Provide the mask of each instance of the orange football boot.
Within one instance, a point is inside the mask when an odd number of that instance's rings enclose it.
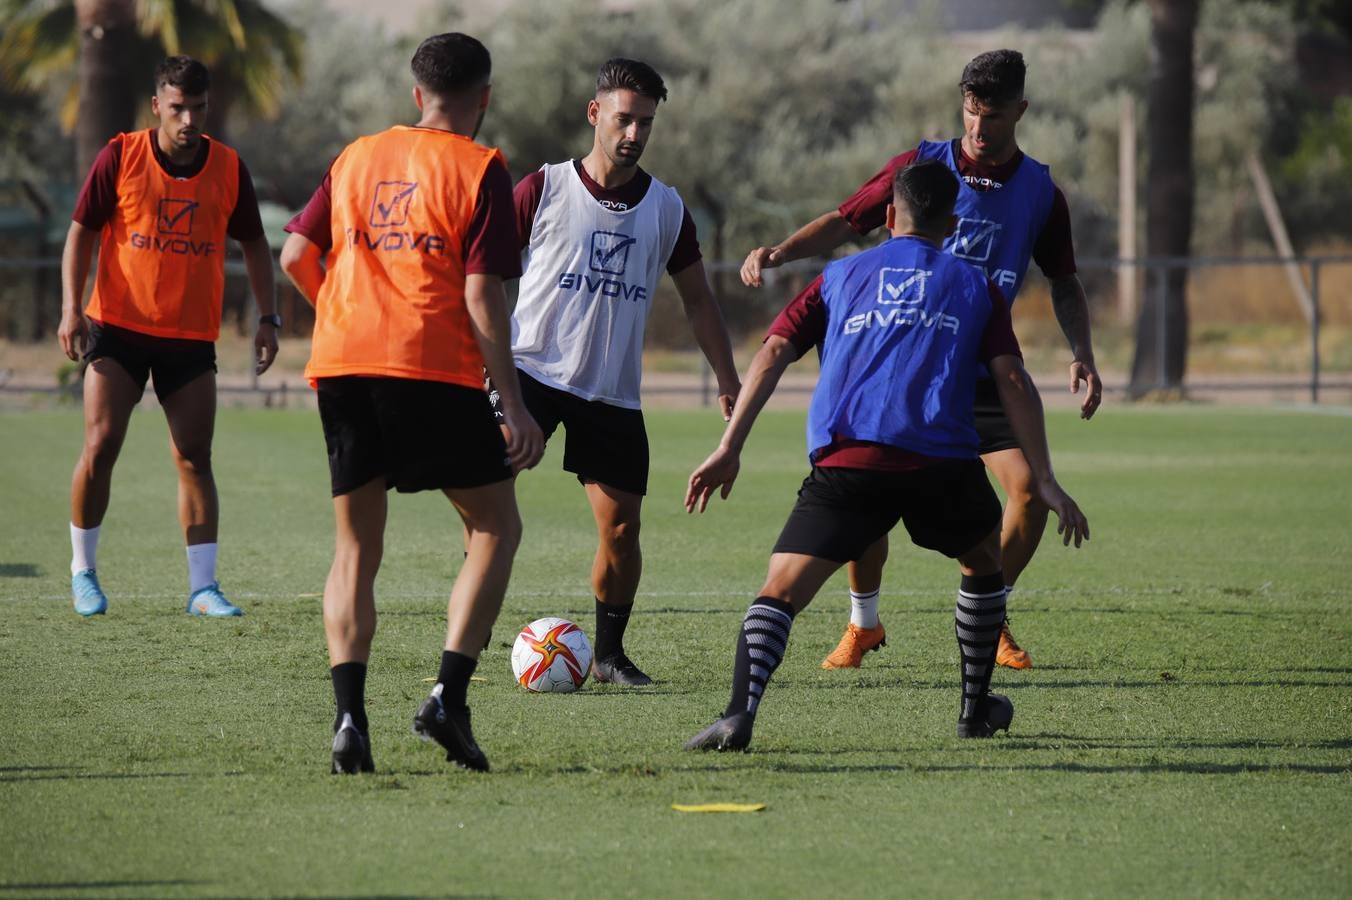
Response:
[[[821,665],[822,669],[859,668],[864,652],[875,651],[886,645],[885,630],[880,620],[876,627],[866,628],[850,624],[837,646],[823,661]]]
[[[1031,655],[1019,646],[1012,636],[1007,617],[1001,626],[996,656],[996,661],[998,665],[1015,669],[1029,669],[1033,666]]]

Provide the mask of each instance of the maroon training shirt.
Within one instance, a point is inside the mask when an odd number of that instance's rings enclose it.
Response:
[[[495,275],[507,280],[518,278],[521,272],[512,205],[512,186],[510,173],[502,162],[495,158],[488,166],[481,181],[474,211],[465,239],[465,274]],[[327,173],[303,210],[286,225],[285,230],[303,236],[327,254],[332,244],[331,221],[331,175]]]
[[[640,167],[628,182],[615,189],[607,189],[591,178],[579,160],[574,160],[573,164],[587,190],[605,208],[623,211],[636,205],[645,197],[653,177]],[[520,240],[519,249],[524,251],[529,244],[534,218],[543,193],[544,183],[544,170],[538,170],[526,176],[517,184],[514,194],[518,231]],[[667,272],[672,275],[677,274],[702,258],[695,226],[688,210],[683,208],[683,219],[677,239],[666,265]]]
[[[913,149],[893,158],[837,209],[855,231],[863,235],[885,224],[886,207],[892,200],[894,174],[916,160],[919,150]],[[1053,203],[1047,220],[1035,244],[1032,257],[1047,278],[1054,279],[1076,273],[1070,218],[1067,202],[1061,190],[1054,186]],[[1022,151],[1018,151],[1013,159],[1000,166],[986,166],[963,153],[960,140],[955,139],[955,157],[958,161],[959,174],[967,185],[977,191],[999,190],[1012,175],[1024,158]]]
[[[890,471],[911,471],[936,463],[950,461],[887,445],[864,441],[836,438],[830,445],[817,451],[813,463],[818,466]],[[825,339],[828,319],[821,293],[822,278],[820,274],[781,311],[769,328],[767,336],[778,336],[791,341],[800,356]],[[1021,356],[1021,350],[1013,331],[1008,304],[997,287],[988,281],[992,311],[982,335],[979,357],[984,364],[1001,355]]]
[[[112,218],[117,206],[117,184],[121,159],[122,142],[114,141],[107,144],[96,157],[78,197],[72,219],[87,228],[99,231]],[[255,240],[264,234],[252,179],[244,161],[240,157],[236,205],[227,223],[227,234],[236,241],[245,242]],[[161,149],[154,133],[157,129],[151,129],[151,144],[156,159],[162,170],[173,179],[189,179],[201,172],[207,161],[210,139],[202,137],[196,157],[191,163],[181,166],[174,164]]]

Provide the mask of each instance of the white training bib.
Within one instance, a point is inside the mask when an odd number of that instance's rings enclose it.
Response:
[[[571,161],[544,166],[544,188],[533,222],[530,241],[522,256],[523,273],[512,323],[512,350],[516,366],[541,382],[583,398],[632,409],[640,408],[641,357],[645,325],[656,286],[675,245],[685,213],[678,192],[654,178],[641,202],[624,212],[605,208],[589,193]]]

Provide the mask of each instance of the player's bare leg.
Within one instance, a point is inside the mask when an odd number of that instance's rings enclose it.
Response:
[[[88,529],[100,526],[109,504],[112,473],[126,435],[131,415],[142,394],[135,382],[120,364],[107,356],[92,361],[85,370],[83,390],[84,424],[84,444],[72,478],[71,507],[71,522],[78,527]]]
[[[219,510],[211,460],[216,404],[215,373],[207,372],[183,386],[164,399],[163,406],[171,438],[171,451],[178,474],[178,512],[186,544],[191,545],[216,542]]]
[[[350,492],[333,498],[336,526],[334,556],[325,586],[323,601],[323,617],[331,667],[351,662],[366,664],[377,621],[373,586],[383,558],[383,540],[387,511],[385,479],[381,476]]]
[[[598,547],[593,565],[591,581],[596,601],[597,622],[592,674],[599,681],[635,686],[650,685],[651,679],[634,665],[625,654],[623,640],[642,573],[642,557],[639,539],[642,496],[596,482],[589,482],[585,486],[598,531]]]
[[[834,561],[802,554],[774,553],[771,557],[767,577],[758,597],[749,607],[739,631],[733,667],[732,689],[729,703],[721,718],[685,743],[686,750],[745,750],[750,743],[755,717],[768,682],[784,656],[793,618],[807,606],[826,581],[842,565]]]
[[[141,393],[135,382],[122,366],[109,357],[92,361],[86,369],[84,379],[84,440],[81,454],[73,471],[71,492],[72,586],[76,611],[86,616],[104,613],[108,603],[96,576],[96,551],[100,528],[109,504],[112,472],[125,438],[130,417]]]
[[[413,718],[414,732],[441,745],[447,752],[447,760],[472,770],[487,771],[490,763],[473,738],[467,701],[468,684],[500,610],[509,581],[514,557],[520,542],[522,528],[514,492],[514,480],[510,479],[479,487],[444,491],[459,512],[465,529],[466,557],[452,590],[448,604],[446,637],[436,684]]]
[[[480,487],[445,491],[464,522],[466,556],[451,593],[448,605],[447,633],[444,648],[476,659],[485,646],[504,599],[522,532],[522,526],[515,498],[514,481],[507,480]]]
[[[845,632],[837,646],[821,663],[823,669],[858,668],[866,651],[876,651],[886,645],[886,633],[878,615],[878,602],[883,570],[888,554],[888,540],[885,535],[867,549],[859,559],[849,564],[848,573],[851,596],[851,616]]]
[[[334,556],[324,590],[323,618],[336,705],[333,772],[373,772],[364,699],[367,665],[377,620],[373,588],[383,555],[383,539],[387,510],[385,479],[381,476],[348,493],[333,497],[336,531]]]
[[[1007,498],[1001,527],[1001,547],[1006,585],[1012,589],[1021,573],[1031,560],[1041,540],[1050,511],[1037,497],[1031,470],[1021,449],[1013,448],[983,455],[982,460],[995,476]],[[997,658],[998,664],[1024,670],[1032,667],[1031,655],[1014,641],[1007,622],[1002,628]]]
[[[216,403],[215,372],[208,371],[172,392],[162,402],[170,434],[171,453],[178,473],[178,513],[187,546],[189,577],[188,613],[218,617],[238,616],[243,612],[225,598],[217,585],[216,568],[219,505],[212,467],[212,448]]]

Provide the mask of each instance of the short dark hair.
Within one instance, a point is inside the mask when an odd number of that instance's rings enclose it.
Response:
[[[983,104],[990,105],[1019,100],[1023,98],[1026,70],[1026,64],[1021,53],[1015,50],[1001,49],[980,54],[969,62],[962,73],[960,87],[964,95],[970,95]]]
[[[668,93],[662,78],[652,67],[641,61],[617,57],[608,60],[602,65],[597,75],[596,94],[624,89],[632,91],[640,95],[660,102],[667,99]]]
[[[490,80],[492,68],[491,57],[488,50],[480,41],[466,34],[455,32],[431,36],[421,42],[411,59],[411,71],[419,86],[438,96],[450,96],[481,87]]]
[[[167,57],[156,67],[154,76],[156,93],[161,87],[168,86],[178,87],[185,96],[197,96],[207,93],[210,87],[210,78],[209,71],[205,65],[197,60],[185,55]]]
[[[938,227],[946,224],[948,217],[952,215],[959,188],[958,180],[947,166],[938,160],[925,160],[907,166],[896,173],[893,180],[893,205],[905,207],[914,223],[922,227]]]

